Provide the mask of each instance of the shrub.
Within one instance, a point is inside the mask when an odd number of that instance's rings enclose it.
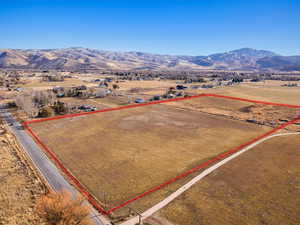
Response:
[[[39,200],[37,204],[37,211],[40,216],[46,220],[49,225],[92,225],[92,221],[90,217],[90,207],[84,205],[84,199],[81,197],[72,198],[71,193],[67,191],[63,191],[58,193],[54,192],[50,192],[49,194],[42,196]]]
[[[49,117],[54,115],[54,111],[51,107],[47,106],[45,107],[44,107],[40,110],[39,115],[39,116],[44,117]]]
[[[68,112],[68,108],[66,104],[62,102],[58,101],[54,104],[54,105],[53,107],[56,114],[64,114]]]
[[[113,89],[119,89],[119,86],[117,84],[113,84]]]

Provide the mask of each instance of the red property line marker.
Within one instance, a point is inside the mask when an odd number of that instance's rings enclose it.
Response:
[[[24,122],[23,125],[26,129],[31,135],[34,139],[44,150],[50,157],[55,163],[63,172],[75,185],[81,194],[96,208],[99,212],[103,214],[108,214],[98,202],[89,192],[80,182],[77,178],[72,175],[72,174],[63,164],[57,157],[54,152],[49,149],[39,138],[28,125],[28,123]]]
[[[271,102],[255,100],[228,96],[213,94],[202,94],[198,95],[171,99],[149,102],[139,104],[135,104],[118,107],[103,109],[90,112],[86,112],[56,116],[48,118],[37,119],[28,121],[26,121],[27,124],[45,122],[43,121],[48,121],[75,117],[93,114],[98,114],[96,113],[115,111],[132,108],[136,108],[149,105],[153,105],[171,102],[188,100],[191,99],[203,97],[213,97],[227,99],[235,100],[254,103],[259,104],[271,105],[276,106],[281,106],[291,108],[300,108],[300,106],[298,105],[284,104]]]
[[[277,106],[281,106],[291,108],[300,108],[300,106],[298,105],[285,104],[279,103],[270,102],[257,100],[248,99],[236,97],[228,96],[213,94],[206,94],[206,96],[221,98],[235,100],[241,101],[254,103],[261,104]]]
[[[28,125],[32,123],[38,123],[51,120],[56,120],[60,119],[92,114],[103,112],[115,111],[119,110],[139,107],[144,106],[164,103],[191,99],[195,98],[206,97],[212,97],[230,99],[240,101],[252,102],[253,103],[287,107],[292,108],[300,108],[300,106],[261,101],[233,97],[213,94],[203,94],[199,95],[193,96],[183,98],[171,99],[140,104],[131,105],[114,108],[110,108],[102,110],[91,112],[72,114],[67,115],[35,120],[27,121],[23,123],[24,126],[36,141],[52,159],[56,164],[73,182],[79,191],[99,212],[107,215],[131,203],[165,187],[170,184],[191,174],[209,166],[210,165],[227,157],[249,145],[274,133],[290,125],[300,121],[300,117],[285,123],[276,128],[245,143],[213,158],[180,175],[141,194],[123,203],[108,210],[104,210],[104,209],[98,202],[93,195],[92,196],[85,186],[81,184],[79,180],[68,170],[58,158],[53,151],[48,148],[39,138]]]
[[[293,120],[285,123],[278,127],[274,129],[243,144],[217,156],[199,165],[188,171],[187,171],[180,175],[164,183],[145,192],[140,195],[125,202],[118,206],[114,207],[107,211],[109,215],[110,214],[114,211],[123,207],[143,197],[161,189],[172,183],[189,175],[199,170],[207,167],[212,164],[225,158],[235,153],[252,144],[270,135],[275,133],[280,130],[283,129],[289,125],[293,124],[299,121],[300,121],[300,117],[298,118]]]

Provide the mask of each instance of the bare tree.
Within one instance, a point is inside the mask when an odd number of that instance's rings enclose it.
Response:
[[[31,117],[35,117],[37,116],[39,111],[38,107],[34,101],[32,97],[32,93],[28,92],[25,92],[17,96],[15,100],[16,104],[20,109],[24,110],[27,115]]]
[[[38,116],[40,109],[45,106],[53,106],[56,101],[56,97],[54,93],[51,91],[26,91],[21,93],[17,96],[15,100],[16,104],[20,109],[24,110],[27,115],[31,117],[35,117]]]

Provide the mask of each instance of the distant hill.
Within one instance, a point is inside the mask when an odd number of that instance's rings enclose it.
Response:
[[[240,49],[224,53],[214,54],[209,56],[209,57],[214,63],[214,64],[217,68],[232,69],[247,69],[251,70],[254,69],[258,69],[256,62],[258,60],[265,57],[270,57],[277,56],[277,54],[269,51],[252,49],[248,48],[242,48],[244,49]]]
[[[300,71],[300,56],[274,56],[272,57],[265,57],[258,60],[257,63],[258,64],[260,68],[271,68],[276,70],[289,71]]]
[[[0,68],[38,69],[63,69],[67,70],[88,69],[103,69],[130,70],[134,69],[139,70],[188,70],[211,69],[240,70],[299,70],[300,62],[300,56],[281,56],[275,53],[268,51],[245,48],[223,53],[214,54],[207,56],[162,55],[139,52],[121,52],[107,51],[84,48],[76,47],[76,48],[36,50],[34,49],[23,50],[17,49],[0,49]]]

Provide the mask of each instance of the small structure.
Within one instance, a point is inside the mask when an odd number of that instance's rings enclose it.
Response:
[[[154,99],[156,101],[161,99],[161,96],[160,95],[156,95],[153,97],[153,101]]]
[[[107,88],[108,87],[108,83],[104,81],[101,81],[99,85],[99,87],[103,88]]]
[[[183,90],[189,88],[187,86],[181,85],[177,85],[176,88],[178,90]]]
[[[137,98],[135,101],[135,103],[144,103],[145,101],[145,100],[141,98]]]
[[[113,80],[113,78],[109,77],[105,78],[105,81],[108,82],[112,82]]]
[[[60,82],[64,81],[64,76],[60,74],[46,74],[48,75],[43,75],[42,80],[42,81],[51,82]]]

